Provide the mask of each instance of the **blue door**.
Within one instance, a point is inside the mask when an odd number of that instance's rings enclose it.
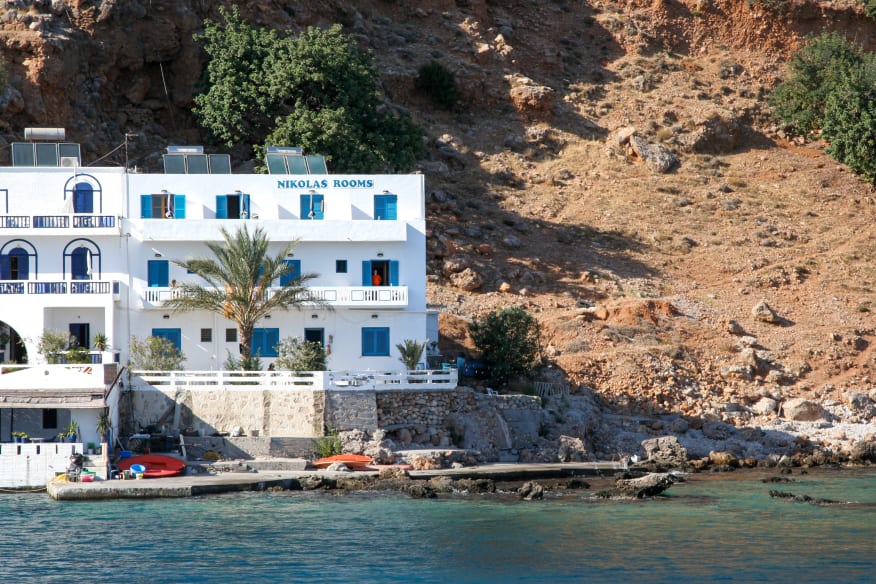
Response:
[[[87,183],[77,183],[74,188],[73,197],[74,213],[93,213],[93,187]]]
[[[71,253],[71,276],[73,280],[86,280],[91,279],[90,258],[91,255],[88,249],[84,247],[79,247]]]
[[[318,194],[314,194],[310,195],[301,195],[301,219],[323,220],[325,207],[324,199],[324,195]]]

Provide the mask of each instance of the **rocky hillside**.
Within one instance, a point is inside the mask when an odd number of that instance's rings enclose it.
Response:
[[[443,311],[441,348],[449,355],[472,348],[464,333],[469,319],[501,306],[522,305],[541,321],[551,368],[544,373],[634,412],[674,412],[688,419],[725,420],[740,426],[772,419],[788,397],[808,397],[847,421],[867,423],[874,415],[874,313],[875,308],[874,189],[823,154],[823,143],[789,139],[772,119],[764,97],[782,75],[785,61],[809,34],[836,29],[876,51],[876,23],[852,2],[753,2],[749,0],[553,1],[439,0],[427,3],[326,0],[295,2],[241,2],[242,12],[256,24],[295,32],[306,26],[341,22],[378,61],[384,93],[394,105],[410,112],[429,133],[429,159],[421,162],[428,189],[429,237],[429,300]],[[154,169],[165,144],[206,142],[188,110],[205,62],[192,35],[226,3],[195,0],[18,1],[6,3],[0,36],[11,85],[0,101],[2,141],[18,140],[27,126],[67,127],[68,138],[84,143],[85,160],[122,164],[124,135],[131,132],[127,155],[136,166]],[[434,58],[454,71],[463,96],[458,112],[440,112],[412,87],[418,68]]]

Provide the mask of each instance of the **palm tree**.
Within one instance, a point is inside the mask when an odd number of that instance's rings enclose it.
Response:
[[[281,277],[291,274],[294,269],[284,261],[297,244],[297,240],[288,243],[277,256],[268,256],[269,238],[260,226],[251,233],[245,225],[232,235],[225,228],[220,229],[225,243],[204,242],[217,259],[201,257],[173,263],[199,276],[206,282],[206,286],[199,283],[183,283],[177,287],[179,294],[164,302],[166,307],[178,312],[206,310],[219,314],[237,324],[241,362],[245,370],[251,368],[255,362],[252,352],[253,333],[258,321],[273,311],[299,307],[306,301],[312,302],[303,283],[318,276],[314,274],[303,274],[284,285],[279,284]]]

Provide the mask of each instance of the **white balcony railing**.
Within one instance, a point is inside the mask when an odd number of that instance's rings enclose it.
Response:
[[[133,371],[133,389],[146,389],[150,386],[165,389],[212,390],[221,389],[255,390],[276,389],[351,391],[372,390],[383,391],[408,389],[423,390],[451,390],[457,387],[457,371],[453,369],[439,370],[422,370],[402,372],[355,371],[316,371],[312,372],[268,371]]]
[[[408,286],[355,286],[353,287],[311,287],[306,290],[305,304],[309,302],[320,303],[334,307],[358,307],[367,308],[406,307],[408,303]],[[167,300],[182,295],[182,289],[177,287],[150,287],[145,289],[143,296],[144,308],[161,308]]]

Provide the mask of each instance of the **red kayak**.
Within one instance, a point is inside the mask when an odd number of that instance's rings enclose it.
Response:
[[[373,458],[368,456],[355,454],[340,454],[315,460],[312,464],[318,468],[326,468],[332,464],[337,463],[342,463],[351,469],[356,469],[369,466],[373,462]]]
[[[147,454],[132,457],[120,460],[117,465],[120,470],[130,470],[133,465],[141,465],[146,469],[143,474],[144,478],[158,478],[176,476],[183,473],[186,467],[186,462],[175,457],[158,454]]]

